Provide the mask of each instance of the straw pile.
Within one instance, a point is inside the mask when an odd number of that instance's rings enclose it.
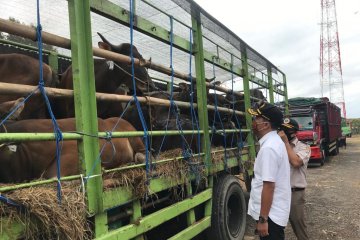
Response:
[[[6,197],[23,206],[19,210],[18,208],[0,203],[0,214],[1,220],[8,219],[3,222],[2,229],[6,229],[8,223],[9,226],[15,222],[19,222],[25,225],[24,239],[91,239],[91,232],[89,223],[87,220],[87,209],[83,193],[73,189],[79,189],[79,181],[75,187],[75,183],[62,183],[62,199],[60,205],[57,198],[57,192],[55,186],[45,186],[20,189],[12,192],[6,193]]]
[[[151,169],[147,179],[145,169],[141,168],[131,169],[121,171],[107,174],[104,177],[104,187],[105,189],[122,186],[130,188],[135,196],[139,197],[143,197],[147,194],[153,194],[148,191],[147,181],[156,178],[165,178],[173,185],[181,185],[189,175],[190,169],[189,165],[195,162],[195,158],[191,158],[187,160],[176,160],[175,158],[182,155],[182,149],[175,149],[173,150],[165,151],[159,155],[155,161],[151,165]],[[158,161],[171,159],[172,160],[164,163],[157,163]]]

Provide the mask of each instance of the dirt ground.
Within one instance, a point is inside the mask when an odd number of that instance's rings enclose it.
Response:
[[[326,239],[337,240],[356,240],[360,239],[360,136],[358,135],[347,139],[347,149],[341,148],[339,156],[330,157],[323,167],[308,167],[308,186],[306,190],[306,220],[308,228],[309,236],[311,240],[322,240]],[[248,216],[246,235],[244,239],[249,240],[260,239],[253,234],[255,224],[251,217]],[[297,240],[289,223],[285,231],[287,240]]]

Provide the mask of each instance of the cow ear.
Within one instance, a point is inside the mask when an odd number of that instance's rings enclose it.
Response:
[[[98,46],[101,50],[102,49],[106,50],[111,51],[112,48],[110,47],[112,46],[107,43],[103,42],[98,42]]]

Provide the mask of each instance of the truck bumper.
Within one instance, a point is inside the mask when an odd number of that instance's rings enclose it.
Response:
[[[323,160],[322,152],[320,148],[320,146],[311,146],[311,153],[309,162],[321,162],[322,158]]]

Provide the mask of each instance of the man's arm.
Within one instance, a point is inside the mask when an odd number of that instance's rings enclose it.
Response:
[[[273,199],[275,184],[274,182],[264,181],[263,184],[263,188],[261,198],[261,203],[260,216],[267,218],[268,218]],[[257,225],[257,228],[259,235],[263,237],[269,235],[268,230],[268,223],[260,223],[260,221]]]
[[[293,149],[293,148],[289,142],[287,142],[286,144],[285,142],[286,149],[287,151],[290,164],[295,168],[298,168],[302,166],[303,164],[303,162],[301,158],[297,155]]]
[[[280,136],[284,143],[286,148],[290,164],[295,168],[298,168],[302,166],[303,164],[303,162],[301,158],[297,155],[293,149],[293,148],[289,142],[287,137],[285,133],[283,131],[279,131],[278,134]]]

